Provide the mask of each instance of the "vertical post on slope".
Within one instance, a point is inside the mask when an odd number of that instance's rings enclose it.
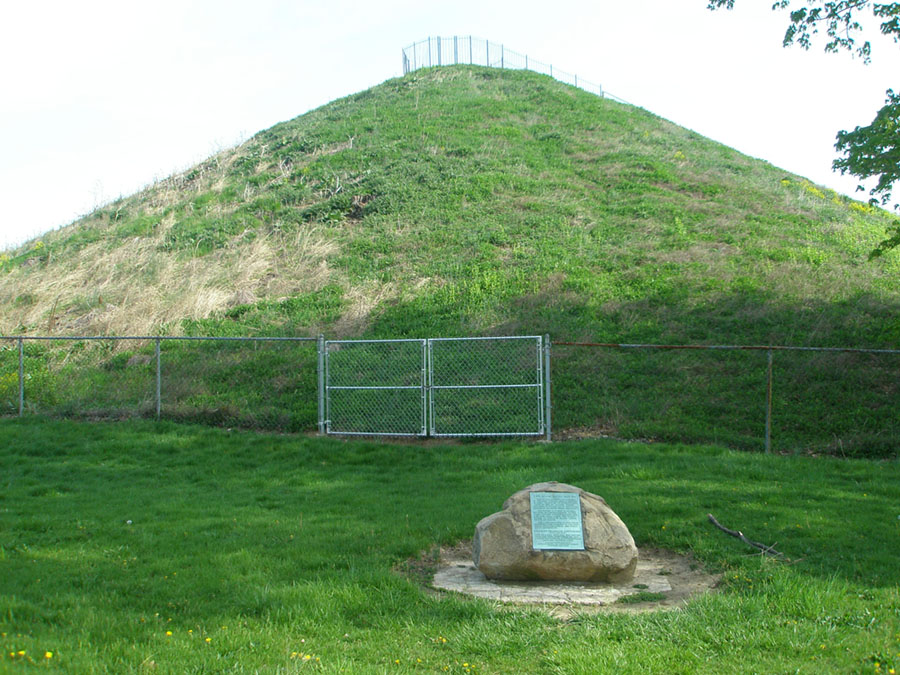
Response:
[[[24,345],[23,338],[19,337],[17,342],[18,346],[18,357],[19,361],[18,366],[18,392],[19,414],[20,417],[24,415]]]
[[[577,89],[578,85],[577,74],[575,75],[574,76],[574,85]]]
[[[428,40],[428,64],[430,68],[432,65],[431,42],[431,38],[429,35]]]
[[[472,37],[470,34],[469,39],[469,64],[472,65],[473,61],[473,52]]]
[[[422,361],[421,384],[422,419],[421,436],[424,437],[435,434],[435,424],[433,410],[433,393],[432,389],[433,381],[433,369],[431,365],[432,343],[430,339],[422,339]]]
[[[550,75],[552,79],[553,76],[553,66],[551,63],[549,67],[550,71]]]
[[[438,66],[442,66],[442,38],[438,35],[436,39],[437,47],[437,52]]]
[[[503,44],[501,44],[501,69],[506,67],[505,66],[505,48]]]
[[[771,453],[771,437],[772,415],[773,383],[773,352],[770,348],[767,353],[767,398],[766,417],[765,440],[765,453]]]
[[[528,70],[529,68],[528,60],[528,56],[526,53],[525,58],[525,69]]]
[[[320,334],[317,338],[317,362],[318,384],[318,429],[320,434],[325,434],[325,424],[325,351],[324,336]]]
[[[156,418],[158,421],[161,417],[161,341],[159,337],[156,337],[155,342],[156,375],[155,399],[156,409]]]
[[[454,55],[454,65],[459,63],[458,54],[458,36],[454,35],[453,41]]]
[[[544,376],[545,398],[545,414],[546,436],[546,441],[551,441],[552,431],[551,396],[551,369],[550,365],[551,355],[551,343],[549,334],[544,334],[544,366],[545,372]]]
[[[486,63],[485,65],[489,67],[490,66],[489,49],[490,42],[487,40],[485,41],[486,47]]]

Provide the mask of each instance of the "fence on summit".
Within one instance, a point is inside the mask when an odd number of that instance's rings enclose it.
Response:
[[[876,349],[722,345],[676,345],[552,342],[547,336],[386,341],[332,341],[310,337],[248,337],[158,336],[82,337],[0,336],[0,417],[35,415],[88,419],[146,418],[198,422],[223,426],[298,432],[427,436],[525,436],[547,438],[557,439],[606,436],[614,438],[715,443],[737,448],[892,456],[900,444],[900,380],[900,350]]]
[[[456,65],[478,65],[496,68],[526,70],[548,75],[561,82],[572,85],[599,96],[623,103],[628,102],[606,91],[599,85],[549,64],[511,50],[500,44],[469,36],[455,36],[451,37],[431,37],[402,49],[402,63],[404,75],[421,68]]]

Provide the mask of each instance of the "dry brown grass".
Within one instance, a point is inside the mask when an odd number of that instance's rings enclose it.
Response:
[[[166,227],[153,237],[135,238],[114,249],[104,242],[88,245],[62,262],[52,260],[40,265],[18,267],[0,278],[0,304],[8,309],[0,319],[0,333],[9,335],[22,332],[63,335],[105,335],[152,334],[167,326],[170,332],[176,332],[182,319],[203,319],[234,305],[316,290],[336,280],[326,260],[338,250],[336,244],[311,225],[292,235],[262,235],[249,242],[237,238],[228,246],[201,258],[191,258],[161,249]]]

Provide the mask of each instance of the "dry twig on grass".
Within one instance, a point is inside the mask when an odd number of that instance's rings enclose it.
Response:
[[[774,545],[768,546],[748,539],[742,532],[729,529],[720,524],[712,514],[708,514],[708,518],[712,524],[725,533],[737,538],[752,547],[759,549],[763,554],[775,557],[784,555],[774,549]]]

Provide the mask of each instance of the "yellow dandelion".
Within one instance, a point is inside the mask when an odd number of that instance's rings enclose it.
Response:
[[[20,650],[17,652],[18,656],[20,656],[21,657],[26,655],[26,650]]]
[[[46,651],[44,656],[45,656],[46,659],[50,659],[53,657],[53,653],[50,651]]]
[[[206,637],[205,639],[206,643],[211,643],[211,639],[210,637]]]
[[[171,637],[173,633],[169,630],[170,631],[166,631],[166,633],[165,633],[167,637]]]

